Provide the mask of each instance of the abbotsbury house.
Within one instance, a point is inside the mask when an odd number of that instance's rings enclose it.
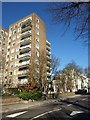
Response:
[[[50,71],[51,53],[50,42],[47,40],[46,35],[46,28],[45,24],[39,16],[38,16],[34,13],[33,13],[29,15],[10,25],[8,30],[6,30],[1,27],[0,28],[0,58],[2,58],[0,64],[0,83],[3,84],[3,87],[8,88],[15,88],[19,85],[22,85],[28,82],[30,69],[32,72],[33,67],[31,67],[31,70],[29,66],[32,66],[34,62],[35,66],[37,66],[42,63],[40,62],[41,58],[44,64],[44,78],[46,81],[50,80]],[[40,72],[38,67],[35,68],[35,69],[38,74]],[[38,77],[35,78],[38,80]],[[42,83],[43,85],[43,82]]]

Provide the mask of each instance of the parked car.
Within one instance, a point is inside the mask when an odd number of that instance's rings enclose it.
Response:
[[[80,89],[77,91],[75,91],[75,94],[86,94],[87,92],[88,91],[84,89]]]

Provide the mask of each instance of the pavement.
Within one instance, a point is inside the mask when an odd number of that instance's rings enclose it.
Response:
[[[77,98],[81,96],[82,95],[72,95],[74,96],[70,96],[64,97],[66,96],[61,97],[58,99],[50,99],[42,101],[32,101],[34,102],[30,101],[24,101],[24,103],[15,103],[11,104],[13,103],[7,104],[5,105],[4,103],[2,106],[2,113],[13,111],[25,109],[32,108],[35,106],[40,106],[44,104],[47,104],[51,102],[55,102],[55,100],[58,101],[56,100],[61,100],[65,102],[67,102],[65,101],[69,98],[73,98],[73,100],[76,96]],[[76,103],[79,104],[81,103]],[[69,102],[70,102],[70,101],[69,100]]]

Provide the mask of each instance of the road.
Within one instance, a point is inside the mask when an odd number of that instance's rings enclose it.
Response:
[[[73,97],[75,98],[61,99],[62,98],[58,99],[53,99],[48,101],[48,103],[38,106],[31,108],[20,110],[10,112],[6,113],[3,113],[2,117],[4,118],[1,120],[8,120],[12,118],[14,120],[69,120],[67,119],[72,120],[89,120],[90,116],[90,112],[88,110],[90,109],[88,105],[89,100],[89,96],[85,95],[81,95],[83,96]]]

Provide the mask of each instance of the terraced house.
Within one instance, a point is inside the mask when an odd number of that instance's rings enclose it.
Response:
[[[51,55],[50,48],[50,42],[47,40],[46,35],[46,27],[44,22],[34,13],[33,13],[14,23],[9,26],[9,30],[7,46],[6,64],[5,71],[6,72],[5,77],[5,86],[8,87],[17,87],[18,85],[22,85],[27,82],[28,82],[29,78],[34,76],[34,80],[35,78],[38,82],[38,80],[40,76],[39,74],[42,74],[39,72],[43,72],[42,77],[42,85],[44,86],[45,81],[49,80],[50,78],[50,53]],[[43,69],[40,68],[40,66],[43,66]],[[40,64],[43,63],[42,65]],[[33,72],[34,69],[34,74]]]

